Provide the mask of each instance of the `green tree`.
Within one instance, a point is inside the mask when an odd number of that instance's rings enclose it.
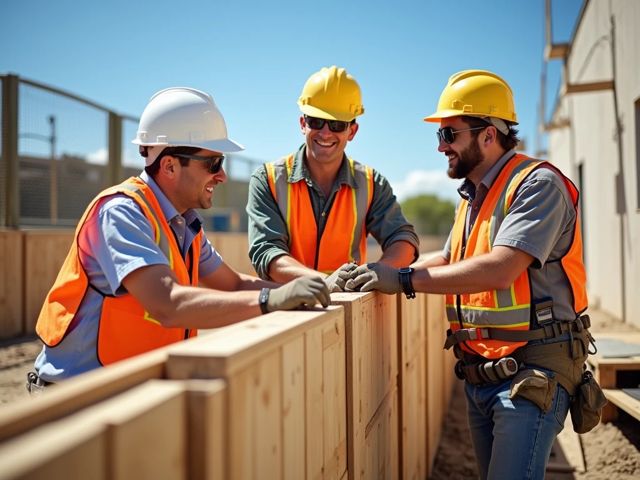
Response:
[[[432,194],[423,194],[404,200],[401,204],[403,212],[407,218],[415,227],[418,234],[425,235],[447,235],[453,224],[455,209],[454,203],[448,200],[444,200]]]

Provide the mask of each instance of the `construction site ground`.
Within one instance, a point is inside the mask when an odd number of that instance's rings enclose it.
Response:
[[[611,480],[640,478],[640,422],[622,411],[617,421],[599,425],[589,433],[578,436],[572,432],[570,420],[566,425],[553,451],[546,478],[554,480],[585,479],[604,479]],[[461,382],[457,382],[445,422],[431,477],[434,480],[448,480],[478,478],[466,420],[464,395]],[[24,386],[27,372],[32,368],[34,359],[42,347],[38,339],[32,338],[22,338],[0,343],[0,408],[17,401],[30,401]],[[610,332],[639,331],[633,327],[618,321],[599,311],[591,311],[592,331],[597,340],[598,332]]]

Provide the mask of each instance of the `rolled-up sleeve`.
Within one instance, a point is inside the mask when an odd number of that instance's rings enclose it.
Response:
[[[399,204],[387,179],[374,170],[374,190],[372,203],[367,216],[367,231],[378,241],[383,251],[394,242],[401,241],[405,241],[413,245],[415,252],[415,258],[417,258],[419,251],[419,239],[412,224],[408,222],[402,212]]]
[[[271,261],[280,256],[289,254],[287,227],[269,188],[264,166],[260,166],[253,174],[250,179],[247,205],[248,223],[249,256],[252,264],[258,275],[264,279],[269,279],[268,268]]]

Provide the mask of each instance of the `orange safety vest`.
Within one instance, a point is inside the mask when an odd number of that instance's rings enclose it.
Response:
[[[186,262],[183,258],[174,236],[165,218],[157,199],[148,185],[137,177],[131,177],[122,183],[104,190],[87,207],[76,229],[74,241],[55,282],[45,300],[36,325],[36,332],[47,346],[54,347],[64,339],[89,287],[87,275],[81,263],[78,252],[78,237],[84,223],[92,215],[99,200],[107,196],[121,193],[130,197],[139,205],[152,227],[155,241],[169,261],[169,265],[182,285],[197,285],[202,230],[196,235]],[[150,316],[132,295],[126,294],[118,297],[104,296],[98,330],[97,355],[101,364],[105,365],[197,335],[197,330],[178,328],[166,328]]]
[[[328,217],[323,234],[319,237],[308,186],[304,180],[293,183],[289,181],[293,169],[294,155],[292,154],[285,158],[265,165],[270,190],[286,223],[288,231],[288,242],[291,256],[310,268],[329,274],[345,263],[354,261],[360,264],[366,257],[366,216],[372,201],[373,191],[373,172],[371,168],[360,164],[349,158],[347,159],[351,174],[355,177],[358,188],[343,184],[337,193]]]
[[[562,177],[577,213],[578,201],[578,191],[574,184],[553,165],[516,154],[504,167],[490,188],[464,246],[464,234],[468,204],[465,200],[460,201],[451,235],[451,263],[490,252],[497,233],[512,203],[518,187],[531,172],[539,167],[550,168]],[[531,303],[531,294],[529,274],[527,268],[508,289],[457,295],[446,294],[446,311],[452,332],[465,328],[475,328],[479,332],[484,328],[494,328],[512,330],[529,330],[534,307]],[[587,307],[586,276],[582,258],[582,240],[579,216],[576,215],[572,244],[560,262],[572,290],[576,319]],[[481,338],[480,332],[478,339],[465,341],[459,344],[464,351],[492,359],[504,357],[528,342],[524,341],[514,342]]]

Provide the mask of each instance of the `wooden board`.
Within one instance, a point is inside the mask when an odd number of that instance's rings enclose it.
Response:
[[[227,445],[225,436],[228,427],[226,397],[226,384],[221,380],[189,380],[184,384],[187,391],[188,417],[188,478],[195,480],[223,480],[228,478],[227,467]]]
[[[426,317],[426,295],[418,294],[415,299],[409,300],[403,295],[398,295],[399,319],[398,323],[400,344],[399,348],[400,356],[400,373],[398,386],[400,400],[399,409],[400,429],[401,433],[399,447],[401,473],[400,477],[404,479],[424,479],[427,475],[426,468],[427,446],[426,411],[426,330],[427,326]]]
[[[248,238],[246,233],[232,233],[220,232],[212,233],[208,232],[207,237],[214,247],[220,254],[225,262],[227,264],[239,272],[253,275],[257,275],[250,261],[249,255]]]
[[[640,420],[640,401],[620,389],[615,389],[605,388],[603,390],[606,397],[610,403],[623,410],[638,420]]]
[[[24,240],[24,276],[25,280],[24,301],[25,333],[30,334],[35,333],[35,325],[45,298],[54,282],[67,255],[74,236],[74,230],[23,230]]]
[[[0,272],[0,339],[8,339],[25,334],[23,322],[23,289],[24,285],[23,270],[23,251],[22,232],[10,230],[0,230],[0,263],[1,267]]]
[[[39,427],[0,445],[0,479],[9,479],[26,478],[36,480],[66,479],[73,480],[83,480],[89,478],[98,480],[107,479],[107,430],[105,424],[87,423],[85,418],[72,417]]]
[[[151,379],[156,379],[164,377],[164,366],[167,356],[166,347],[103,368],[92,371],[46,389],[45,394],[30,401],[8,405],[0,409],[0,441],[2,441],[63,417],[81,409],[97,403]]]
[[[348,468],[351,478],[360,478],[374,460],[366,455],[381,454],[365,447],[367,427],[392,392],[397,392],[398,361],[398,320],[397,297],[378,293],[333,293],[332,303],[342,305],[345,309],[345,316],[347,363],[347,381],[348,455]],[[399,433],[397,429],[388,432],[391,437],[382,444],[386,445],[392,443],[397,446],[399,441]],[[394,463],[389,459],[378,459],[386,465],[392,464],[397,466],[397,459]],[[396,470],[390,478],[397,478],[400,470]],[[393,414],[398,414],[397,403]],[[393,420],[397,428],[398,418]]]

